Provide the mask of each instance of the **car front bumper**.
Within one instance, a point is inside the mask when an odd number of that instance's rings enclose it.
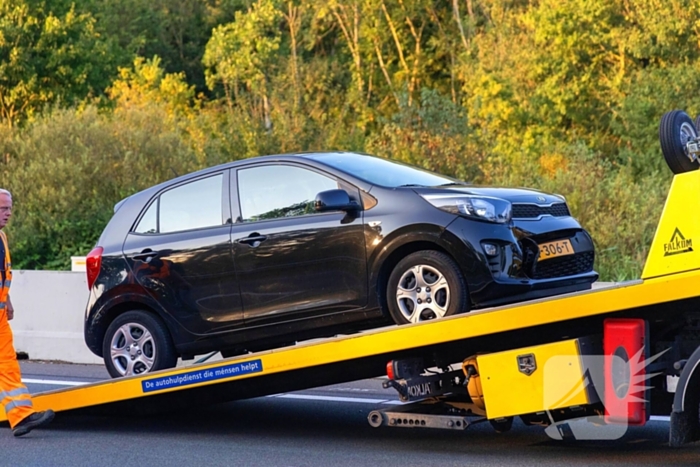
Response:
[[[459,259],[468,282],[472,305],[476,307],[492,306],[589,289],[598,276],[594,269],[595,248],[590,236],[573,218],[553,219],[546,226],[535,223],[503,225],[477,222],[459,218],[448,227],[448,231],[460,239],[460,247],[471,253]],[[540,245],[545,244],[559,245],[562,241],[574,251],[545,258],[540,252]]]

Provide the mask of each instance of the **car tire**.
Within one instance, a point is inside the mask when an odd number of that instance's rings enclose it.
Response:
[[[453,259],[441,252],[428,250],[413,253],[400,260],[389,277],[386,296],[388,312],[396,324],[409,324],[448,316],[463,312],[468,311],[468,294],[465,280],[462,273]]]
[[[500,419],[493,419],[489,420],[491,425],[497,433],[503,433],[507,432],[511,430],[514,418],[512,417],[508,417]]]
[[[171,337],[164,323],[156,316],[145,311],[135,310],[120,314],[108,327],[103,342],[103,358],[107,369],[111,376],[115,378],[145,373],[174,367],[177,362],[177,357]]]
[[[688,158],[685,146],[689,139],[697,137],[698,132],[695,124],[685,111],[677,110],[673,110],[663,115],[659,129],[659,136],[663,155],[669,167],[674,174],[678,174],[696,170],[700,167],[699,161],[693,161]]]

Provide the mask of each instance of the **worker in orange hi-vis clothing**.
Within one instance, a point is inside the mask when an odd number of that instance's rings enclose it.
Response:
[[[14,309],[9,294],[12,276],[10,255],[6,235],[1,231],[7,224],[12,214],[12,197],[9,191],[0,188],[0,272],[2,281],[0,291],[0,402],[4,408],[13,431],[14,436],[22,436],[34,429],[46,425],[51,422],[54,417],[54,412],[50,410],[39,412],[34,411],[31,396],[21,380],[21,373],[13,343],[13,337],[9,322],[14,317]]]

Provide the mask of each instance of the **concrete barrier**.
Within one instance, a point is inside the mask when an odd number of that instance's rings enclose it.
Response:
[[[15,309],[15,318],[10,322],[14,335],[15,349],[19,352],[26,352],[31,360],[46,360],[76,363],[102,363],[102,359],[94,355],[85,345],[83,335],[83,320],[89,293],[84,272],[14,270],[10,295]]]

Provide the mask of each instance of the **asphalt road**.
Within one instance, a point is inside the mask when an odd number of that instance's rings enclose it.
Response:
[[[510,432],[497,435],[488,423],[472,425],[465,431],[394,428],[371,428],[367,422],[367,414],[373,409],[386,407],[397,400],[393,392],[382,389],[380,380],[366,380],[311,390],[217,405],[198,410],[151,417],[128,413],[110,417],[82,416],[59,413],[50,428],[35,431],[23,438],[13,438],[8,428],[0,428],[0,465],[17,466],[294,466],[443,466],[500,465],[509,466],[700,465],[700,443],[674,450],[666,446],[668,425],[667,421],[652,421],[644,428],[632,428],[620,439],[613,441],[580,441],[567,443],[550,439],[540,427],[527,427],[517,421]],[[23,376],[32,393],[103,379],[107,376],[102,366],[23,363]]]

